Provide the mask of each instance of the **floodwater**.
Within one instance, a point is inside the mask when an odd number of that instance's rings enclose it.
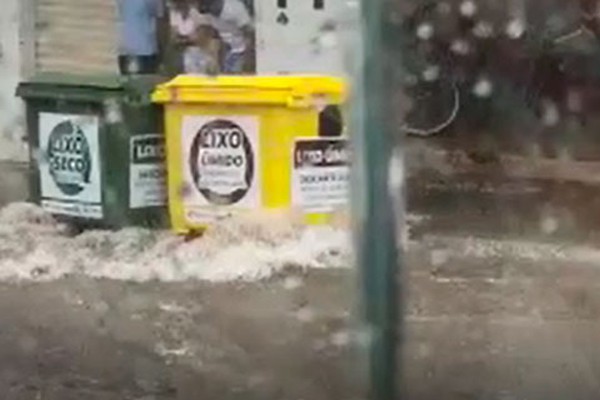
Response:
[[[290,263],[285,257],[251,259],[251,274],[214,275],[197,273],[184,279],[160,279],[170,275],[155,274],[148,279],[133,279],[134,273],[115,275],[116,261],[110,257],[112,268],[98,269],[98,261],[80,269],[58,268],[25,269],[27,274],[8,274],[0,286],[0,390],[6,399],[147,399],[364,399],[363,360],[358,350],[368,337],[358,323],[358,291],[350,263],[349,242],[340,239],[314,250],[315,264]],[[597,345],[600,329],[600,261],[593,242],[596,228],[591,221],[584,239],[563,240],[583,213],[567,213],[577,199],[594,197],[595,187],[514,179],[490,184],[465,176],[421,176],[410,183],[409,241],[405,259],[406,321],[403,373],[410,399],[593,399],[600,390],[600,351]],[[34,208],[13,204],[2,229],[7,229],[17,210],[38,216],[15,230],[45,231],[54,225]],[[302,235],[292,234],[267,240],[276,249],[303,242]],[[103,243],[124,242],[134,231],[115,233],[94,232],[103,237]],[[81,236],[70,237],[58,235],[68,264],[67,244],[81,244]],[[33,251],[44,244],[30,240]],[[274,260],[285,260],[285,265],[273,266]],[[513,224],[501,224],[511,214]],[[544,198],[545,209],[534,205]],[[251,243],[264,245],[265,238]]]

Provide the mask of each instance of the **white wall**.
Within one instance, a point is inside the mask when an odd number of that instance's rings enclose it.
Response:
[[[27,161],[27,148],[23,140],[25,133],[23,106],[20,100],[15,97],[15,90],[20,78],[21,64],[21,50],[19,41],[20,31],[20,12],[19,7],[22,0],[2,0],[2,11],[0,15],[0,161]]]
[[[257,39],[257,73],[262,74],[299,73],[318,73],[345,76],[348,72],[345,58],[347,49],[343,40],[347,30],[355,31],[359,29],[357,14],[358,8],[349,6],[352,0],[323,0],[323,9],[314,9],[314,0],[288,0],[286,8],[280,8],[277,0],[255,0]],[[284,24],[278,22],[278,18],[282,13],[287,16],[288,22]]]

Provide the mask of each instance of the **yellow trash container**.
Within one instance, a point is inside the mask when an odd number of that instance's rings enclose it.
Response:
[[[175,231],[182,233],[206,228],[210,224],[236,213],[268,209],[302,209],[308,223],[326,223],[335,207],[340,207],[347,196],[348,170],[347,144],[345,138],[318,138],[318,112],[327,104],[337,105],[343,103],[346,93],[344,82],[339,78],[320,76],[239,76],[204,77],[186,75],[157,87],[153,97],[154,102],[165,104],[169,197],[171,221]],[[318,187],[328,181],[329,194],[322,195]]]

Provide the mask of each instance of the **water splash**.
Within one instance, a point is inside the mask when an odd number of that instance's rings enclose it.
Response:
[[[290,267],[303,270],[314,268],[349,268],[352,264],[350,233],[345,229],[329,227],[305,227],[284,216],[256,215],[227,221],[208,231],[206,235],[194,241],[188,241],[167,231],[153,231],[137,228],[129,228],[118,231],[89,231],[77,236],[72,236],[66,226],[56,223],[53,218],[35,205],[19,203],[11,205],[0,211],[0,281],[50,281],[73,275],[87,275],[95,278],[142,282],[156,280],[170,282],[197,280],[216,282],[262,280]]]

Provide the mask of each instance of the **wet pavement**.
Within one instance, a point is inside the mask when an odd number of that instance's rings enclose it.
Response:
[[[0,205],[4,205],[11,202],[28,200],[29,195],[27,175],[28,177],[28,165],[22,163],[4,162],[0,161]]]
[[[260,283],[209,284],[198,282],[175,284],[154,283],[139,284],[75,277],[51,283],[0,284],[0,393],[9,400],[117,399],[156,400],[179,399],[363,399],[362,361],[357,344],[365,343],[369,335],[357,328],[356,307],[358,301],[355,276],[349,271],[303,271],[292,269]],[[411,214],[421,216],[411,223],[412,240],[406,255],[406,335],[403,373],[410,399],[556,400],[597,398],[600,391],[600,263],[596,250],[597,227],[594,210],[597,189],[593,185],[499,178],[484,181],[474,176],[429,176],[413,176],[409,198]]]

